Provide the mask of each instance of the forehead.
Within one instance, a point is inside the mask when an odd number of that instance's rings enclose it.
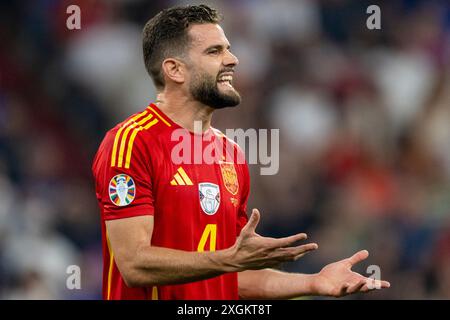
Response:
[[[192,41],[191,44],[193,48],[198,48],[203,49],[213,45],[219,45],[228,46],[229,44],[228,39],[227,39],[223,30],[218,24],[193,24],[189,29],[188,33],[190,36]]]

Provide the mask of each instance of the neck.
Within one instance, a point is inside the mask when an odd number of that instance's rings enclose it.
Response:
[[[182,127],[194,133],[194,121],[201,121],[202,125],[202,132],[207,131],[211,125],[212,114],[214,109],[190,98],[172,91],[171,93],[165,90],[157,95],[156,105],[173,121]]]

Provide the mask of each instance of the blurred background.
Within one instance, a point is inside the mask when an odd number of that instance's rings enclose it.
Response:
[[[304,230],[320,246],[319,250],[281,268],[289,271],[318,272],[325,264],[342,259],[361,249],[368,249],[371,256],[354,270],[365,273],[370,264],[380,265],[382,278],[391,281],[391,289],[364,295],[354,295],[345,299],[450,299],[450,3],[445,0],[396,0],[392,1],[302,0],[236,0],[232,1],[204,1],[220,10],[224,16],[223,27],[240,62],[235,79],[244,101],[238,108],[217,111],[213,125],[222,130],[229,128],[280,128],[280,172],[273,176],[261,176],[258,165],[251,165],[252,187],[249,208],[256,207],[263,213],[258,232],[268,236],[284,236]],[[100,299],[102,265],[100,223],[90,167],[97,148],[106,131],[132,113],[142,110],[155,98],[155,89],[145,70],[141,50],[141,31],[146,21],[162,9],[175,4],[199,4],[195,1],[83,0],[49,0],[19,1],[1,0],[0,9],[0,299]],[[381,30],[368,30],[366,9],[372,3],[381,7]],[[81,30],[68,30],[66,8],[73,3],[81,8]],[[66,268],[70,265],[81,266],[81,290],[68,290]]]

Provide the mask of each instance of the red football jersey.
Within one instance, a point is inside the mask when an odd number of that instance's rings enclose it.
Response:
[[[174,148],[180,148],[180,140],[173,139],[174,130],[183,130],[152,103],[143,112],[135,114],[109,131],[100,146],[93,163],[93,172],[96,184],[96,194],[101,211],[103,251],[103,299],[238,299],[237,273],[230,273],[206,280],[178,285],[167,285],[155,287],[130,288],[126,286],[114,261],[114,254],[109,245],[105,224],[106,220],[146,215],[154,215],[154,228],[151,241],[152,245],[188,251],[196,251],[219,250],[231,247],[247,221],[246,208],[249,192],[249,175],[247,163],[238,161],[230,162],[229,159],[236,159],[236,153],[243,157],[241,149],[218,130],[211,128],[200,136],[187,131],[188,143],[192,148],[199,140],[204,149],[211,145],[232,147],[223,149],[227,156],[225,157],[218,152],[214,155],[223,159],[212,164],[198,163],[198,152],[186,153],[178,153],[184,156],[191,156],[191,165],[172,160]]]

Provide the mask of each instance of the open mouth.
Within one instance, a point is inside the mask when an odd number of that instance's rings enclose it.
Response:
[[[232,84],[233,76],[229,74],[224,74],[220,76],[217,82],[222,85],[224,85],[233,88]]]

